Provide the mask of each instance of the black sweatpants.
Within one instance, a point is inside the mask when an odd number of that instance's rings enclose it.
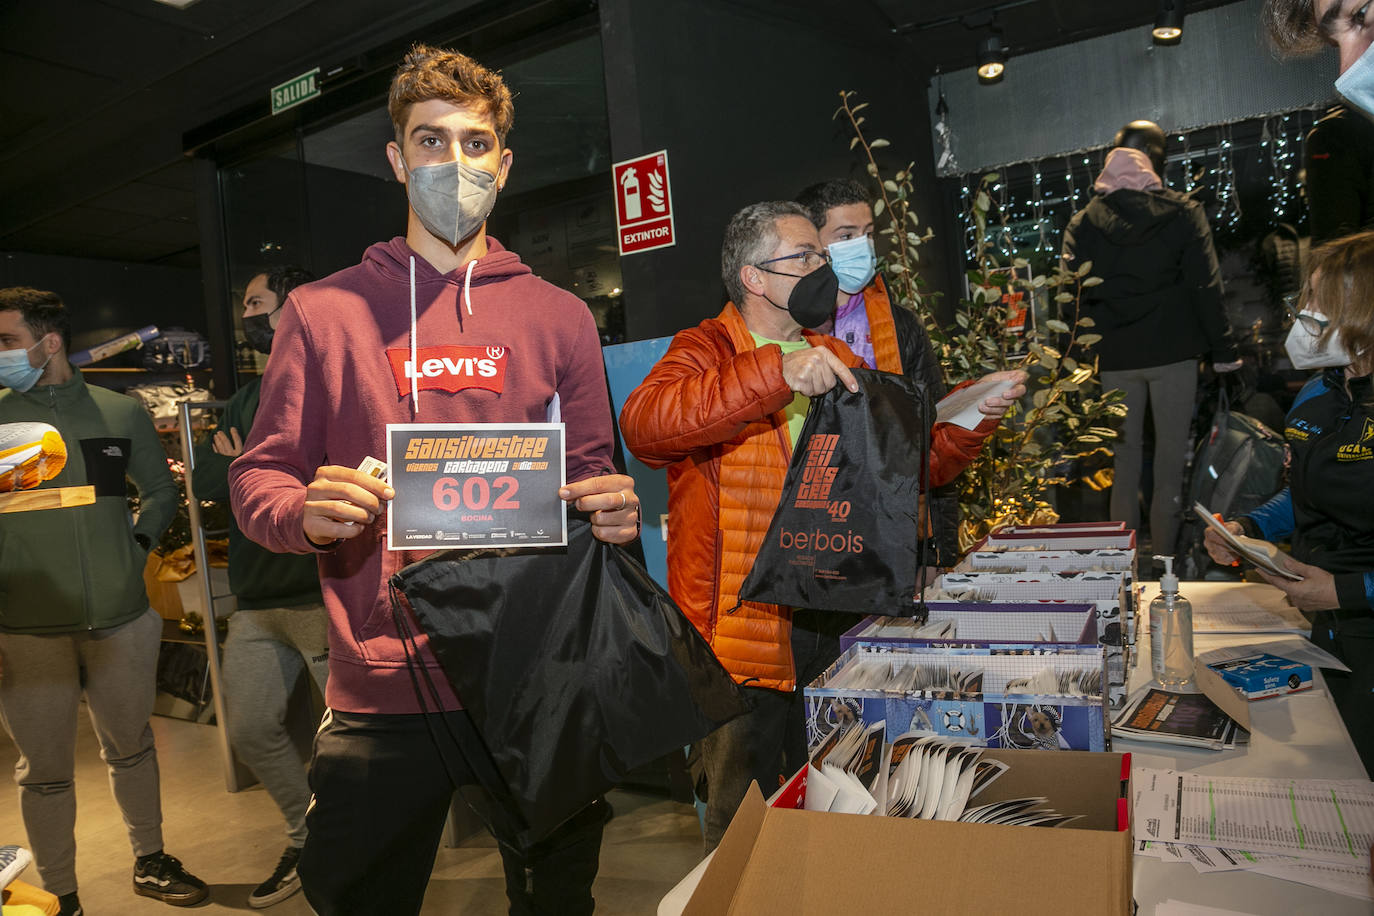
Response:
[[[306,819],[308,835],[298,868],[306,898],[319,916],[419,913],[453,794],[459,791],[497,839],[503,861],[512,916],[592,914],[595,904],[590,890],[598,869],[601,838],[610,807],[600,798],[529,849],[521,849],[518,825],[485,786],[501,784],[467,713],[459,711],[422,715],[375,715],[329,711],[317,736],[309,779],[314,798]]]

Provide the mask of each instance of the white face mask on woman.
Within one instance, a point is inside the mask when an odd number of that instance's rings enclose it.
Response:
[[[1353,361],[1340,338],[1338,329],[1332,329],[1323,347],[1319,342],[1320,333],[1313,333],[1308,321],[1302,320],[1304,316],[1314,319],[1324,327],[1327,321],[1320,313],[1304,310],[1299,313],[1299,319],[1294,322],[1285,341],[1285,349],[1294,367],[1301,370],[1331,367],[1345,367]]]

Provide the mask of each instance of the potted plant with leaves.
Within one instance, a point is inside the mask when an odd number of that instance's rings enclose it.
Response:
[[[1058,265],[1036,274],[1027,259],[1001,253],[1014,250],[1003,213],[995,207],[990,190],[1000,178],[995,173],[982,176],[966,216],[973,228],[973,257],[966,274],[967,292],[954,309],[951,327],[936,321],[934,294],[926,290],[919,271],[921,249],[933,236],[914,210],[914,161],[886,176],[873,153],[891,144],[883,138],[868,139],[863,130],[865,101],[856,103],[853,92],[843,92],[834,117],[846,119],[853,134],[849,148],[860,150],[879,192],[873,207],[878,224],[880,268],[888,278],[891,301],[916,313],[925,326],[941,362],[948,386],[999,370],[1022,369],[1029,373],[1026,397],[1009,411],[978,457],[960,478],[960,548],[965,550],[990,531],[1009,524],[1043,524],[1059,520],[1048,499],[1052,487],[1072,485],[1109,486],[1110,472],[1090,468],[1090,458],[1111,456],[1110,442],[1117,437],[1112,422],[1125,414],[1121,391],[1101,391],[1093,346],[1100,338],[1082,307],[1083,290],[1102,281],[1092,276],[1090,261],[1071,271]]]

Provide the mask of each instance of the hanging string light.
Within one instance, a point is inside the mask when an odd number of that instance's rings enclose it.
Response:
[[[1193,163],[1189,145],[1188,136],[1181,133],[1178,137],[1178,141],[1183,144],[1183,154],[1182,163],[1184,174],[1184,193],[1190,195],[1194,189],[1195,185],[1195,178],[1193,168]]]
[[[1236,160],[1236,133],[1248,138],[1241,147],[1257,151],[1261,171],[1252,180],[1263,181],[1268,213],[1261,219],[1271,227],[1283,222],[1296,225],[1303,217],[1305,206],[1296,182],[1308,125],[1315,115],[1298,111],[1250,123],[1249,133],[1235,125],[1219,125],[1180,132],[1171,137],[1179,151],[1171,160],[1182,169],[1181,190],[1193,194],[1205,186],[1215,188],[1215,208],[1209,207],[1214,231],[1220,236],[1238,236],[1244,218]],[[991,251],[1002,257],[1015,257],[1018,243],[1023,256],[1057,255],[1062,243],[1062,229],[1091,199],[1091,185],[1103,165],[1106,148],[1074,152],[1025,163],[999,167],[999,179],[987,187],[996,212],[989,212]],[[967,214],[980,174],[965,174],[959,188],[963,211]],[[977,248],[976,227],[967,219],[963,226],[966,255],[971,263]],[[1261,226],[1247,226],[1247,231],[1268,231]],[[1076,171],[1081,168],[1088,174],[1086,183]],[[1007,230],[1000,228],[1004,216]]]
[[[1286,114],[1277,123],[1267,148],[1270,166],[1268,195],[1273,221],[1277,223],[1290,223],[1295,221],[1299,203],[1296,188],[1296,176],[1300,161],[1298,154],[1302,136],[1300,120],[1297,137],[1290,136],[1289,132],[1292,119]],[[1270,123],[1266,121],[1266,133]]]
[[[1231,232],[1238,231],[1242,215],[1240,197],[1237,187],[1233,158],[1232,134],[1230,125],[1223,125],[1218,150],[1218,163],[1215,169],[1217,180],[1217,196],[1220,207],[1216,217],[1219,227]]]
[[[971,179],[969,175],[965,175],[961,187],[961,210],[964,220],[964,228],[966,263],[972,263],[976,258],[977,231],[975,223],[970,219],[972,207],[972,200],[970,187]]]
[[[1033,251],[1038,253],[1051,251],[1047,238],[1042,189],[1042,174],[1040,162],[1032,163],[1033,174],[1032,179],[1032,197],[1031,204],[1037,235],[1037,241]]]

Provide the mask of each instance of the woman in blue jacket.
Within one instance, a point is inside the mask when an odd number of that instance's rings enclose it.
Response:
[[[1312,614],[1314,640],[1352,668],[1349,678],[1327,676],[1334,697],[1367,769],[1374,763],[1374,387],[1374,232],[1367,231],[1335,241],[1314,251],[1286,347],[1295,368],[1322,370],[1303,387],[1287,417],[1284,434],[1291,452],[1290,485],[1263,505],[1226,524],[1234,532],[1273,541],[1291,538],[1291,554],[1280,561],[1303,580],[1295,582],[1259,571],[1264,579],[1284,591],[1293,605]],[[1218,534],[1208,531],[1204,542],[1213,559],[1226,566],[1237,560]]]

